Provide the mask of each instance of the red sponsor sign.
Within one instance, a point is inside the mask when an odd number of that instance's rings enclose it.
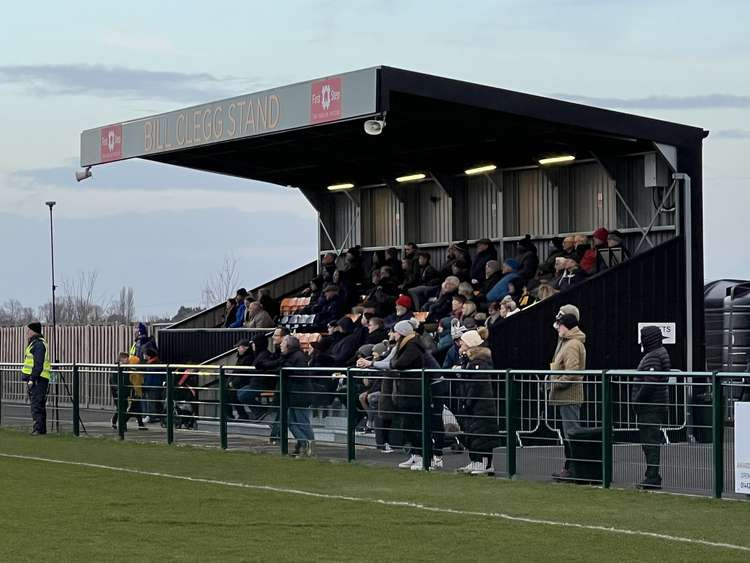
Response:
[[[122,158],[122,125],[118,124],[101,128],[100,133],[100,153],[101,161],[104,162],[120,159]]]
[[[341,77],[337,77],[329,79],[313,82],[311,86],[311,104],[310,123],[320,123],[340,119],[342,115],[342,98]]]

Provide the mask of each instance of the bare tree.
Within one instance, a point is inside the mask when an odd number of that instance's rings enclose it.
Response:
[[[64,323],[86,324],[102,320],[104,313],[103,307],[97,302],[96,289],[96,282],[98,278],[98,272],[93,270],[87,272],[81,271],[74,278],[63,280],[60,285],[60,298],[56,305],[56,321]],[[51,320],[51,304],[45,304],[41,309],[48,321]]]
[[[214,273],[205,283],[202,292],[202,297],[201,302],[204,307],[209,307],[214,306],[232,296],[237,288],[239,282],[238,259],[232,255],[226,255],[221,268]]]
[[[0,306],[0,325],[13,326],[26,324],[32,321],[34,316],[34,312],[33,308],[23,306],[18,300],[10,299]]]
[[[130,323],[135,319],[135,306],[134,291],[132,287],[123,286],[120,291],[118,296],[109,304],[107,320],[111,322]]]

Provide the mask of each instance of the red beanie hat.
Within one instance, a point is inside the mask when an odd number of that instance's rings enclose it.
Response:
[[[605,242],[608,240],[609,233],[606,228],[600,227],[594,231],[593,236],[594,238],[599,240]]]
[[[399,297],[396,301],[395,305],[401,306],[407,309],[407,310],[411,310],[413,306],[412,300],[409,296],[401,294]]]

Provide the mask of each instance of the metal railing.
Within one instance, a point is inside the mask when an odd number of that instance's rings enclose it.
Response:
[[[410,458],[398,466],[418,470],[452,469],[475,474],[493,473],[509,478],[564,481],[604,486],[658,488],[674,492],[743,498],[734,492],[734,414],[737,401],[750,401],[750,379],[735,373],[664,373],[610,370],[598,372],[420,370],[397,372],[350,368],[282,368],[270,374],[239,366],[162,364],[158,365],[80,364],[55,364],[48,404],[54,415],[47,417],[60,432],[111,434],[121,439],[145,439],[249,449],[290,454],[288,435],[295,439],[294,455],[315,455],[384,464],[394,458],[380,454],[407,449]],[[0,364],[0,423],[5,426],[24,426],[30,422],[25,385],[20,379],[21,364]],[[562,373],[580,378],[563,386],[554,378]],[[132,419],[151,432],[138,432],[128,425]],[[652,380],[657,376],[667,378],[666,382]]]

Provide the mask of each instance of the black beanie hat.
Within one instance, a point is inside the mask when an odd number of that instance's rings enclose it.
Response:
[[[556,321],[561,325],[569,329],[572,329],[578,326],[578,321],[574,315],[570,314],[566,314],[562,316]]]
[[[655,326],[646,326],[641,331],[641,342],[645,351],[650,351],[662,346],[663,340],[663,336],[661,330]]]
[[[35,321],[28,324],[27,327],[28,328],[34,332],[40,335],[42,331],[42,327],[40,322]]]

